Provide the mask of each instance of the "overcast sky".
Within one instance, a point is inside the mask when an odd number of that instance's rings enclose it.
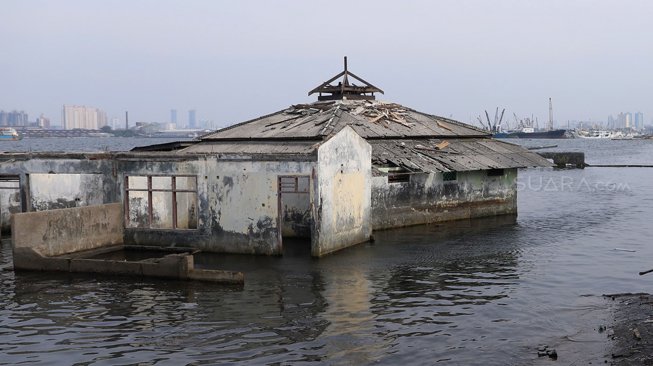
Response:
[[[564,126],[567,120],[605,120],[608,114],[642,111],[648,124],[653,116],[653,1],[562,0],[340,1],[269,1],[59,0],[55,1],[1,0],[0,5],[0,109],[28,111],[31,121],[42,112],[58,125],[63,104],[95,106],[105,110],[109,116],[122,118],[128,109],[131,121],[169,121],[171,108],[177,108],[180,122],[186,122],[188,109],[196,109],[198,119],[209,120],[224,126],[276,111],[292,104],[314,101],[306,92],[342,70],[342,57],[348,55],[350,70],[385,91],[378,99],[397,102],[422,111],[466,121],[498,106],[521,116],[534,114],[542,121],[548,119],[548,97],[553,98],[555,121]]]

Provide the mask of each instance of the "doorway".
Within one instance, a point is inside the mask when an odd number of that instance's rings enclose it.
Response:
[[[310,200],[310,176],[307,175],[303,176],[279,176],[279,204],[281,219],[281,231],[283,237],[291,237],[310,238],[312,222]]]
[[[11,226],[11,214],[22,212],[22,208],[20,190],[20,181],[18,176],[0,176],[0,232],[5,233],[10,232]]]

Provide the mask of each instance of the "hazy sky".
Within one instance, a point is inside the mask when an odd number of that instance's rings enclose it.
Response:
[[[58,125],[63,104],[91,105],[104,109],[110,117],[124,118],[124,110],[130,112],[130,121],[169,121],[171,108],[177,108],[180,122],[186,122],[188,109],[196,109],[198,119],[211,120],[223,126],[277,111],[291,104],[315,101],[306,92],[342,70],[342,56],[348,55],[350,70],[386,91],[379,99],[397,102],[422,111],[466,121],[498,106],[523,116],[533,114],[543,121],[548,119],[548,97],[553,97],[555,120],[562,125],[568,120],[602,120],[621,111],[643,111],[648,124],[653,114],[653,1],[561,0],[340,1],[276,1],[52,0],[48,1],[2,0],[0,4],[0,109],[28,111],[31,121],[42,112]]]

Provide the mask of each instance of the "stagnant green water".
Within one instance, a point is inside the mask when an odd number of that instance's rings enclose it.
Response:
[[[311,259],[306,242],[287,242],[284,257],[203,255],[195,259],[199,265],[244,271],[247,279],[243,289],[205,283],[84,275],[0,271],[0,364],[67,365],[304,364],[411,364],[509,365],[545,362],[537,357],[537,345],[576,340],[579,349],[601,353],[606,343],[579,333],[610,321],[602,293],[653,291],[653,276],[638,276],[638,271],[653,268],[653,224],[653,169],[589,168],[581,171],[529,170],[520,172],[519,217],[466,221],[377,232],[374,244],[363,244],[320,259]],[[653,163],[653,141],[558,140],[558,150],[586,152],[589,163]],[[0,267],[11,263],[10,242],[4,240],[0,257]],[[569,355],[562,350],[559,361],[583,360],[583,354]],[[30,149],[47,149],[49,141],[31,141]],[[520,143],[550,145],[551,141],[520,141]]]

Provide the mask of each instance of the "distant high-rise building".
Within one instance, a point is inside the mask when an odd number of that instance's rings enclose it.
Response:
[[[107,117],[105,112],[97,108],[92,107],[64,105],[63,110],[63,129],[99,129],[107,125]]]
[[[175,109],[171,109],[170,114],[170,123],[176,125],[177,123],[177,110]]]
[[[41,128],[48,129],[50,128],[50,119],[46,118],[42,113],[37,119],[36,121],[36,125]]]
[[[628,112],[626,113],[625,114],[625,128],[632,128],[633,126],[633,120],[632,113]]]
[[[10,112],[0,111],[0,126],[28,126],[28,115],[23,111],[14,111]]]
[[[617,117],[615,128],[625,128],[626,126],[626,114],[625,114],[622,112],[620,112]]]
[[[188,111],[188,128],[194,129],[195,127],[196,129],[196,112],[194,109]]]
[[[634,116],[634,128],[638,130],[640,130],[644,128],[644,117],[642,112],[636,112]]]

